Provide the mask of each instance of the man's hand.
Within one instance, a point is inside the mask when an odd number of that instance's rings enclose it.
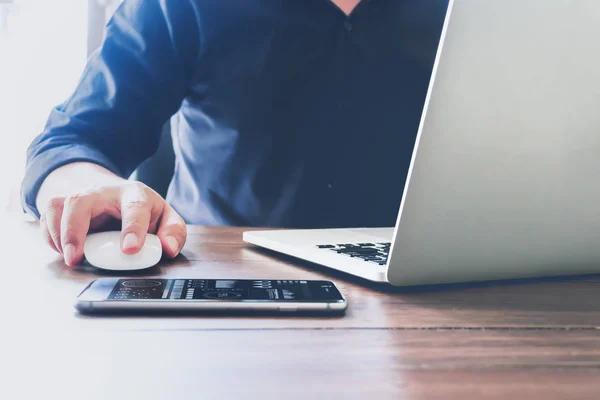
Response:
[[[111,221],[122,220],[121,247],[126,254],[136,254],[144,244],[146,233],[156,233],[162,243],[163,251],[170,257],[175,257],[186,242],[186,226],[184,221],[160,195],[142,183],[124,180],[118,183],[98,185],[70,195],[50,197],[40,211],[42,232],[45,240],[51,247],[62,255],[70,267],[82,262],[85,239],[89,231],[104,227]]]

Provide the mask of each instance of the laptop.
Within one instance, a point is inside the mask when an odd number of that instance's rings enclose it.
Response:
[[[504,0],[500,1],[452,0],[449,5],[395,227],[344,229],[281,229],[244,232],[243,239],[249,243],[373,281],[403,286],[600,273],[600,41],[600,0]]]

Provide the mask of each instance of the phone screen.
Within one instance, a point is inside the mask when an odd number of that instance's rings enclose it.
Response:
[[[328,281],[282,280],[229,280],[183,279],[119,279],[106,300],[177,300],[200,301],[250,301],[313,302],[343,302],[343,298],[333,283]]]

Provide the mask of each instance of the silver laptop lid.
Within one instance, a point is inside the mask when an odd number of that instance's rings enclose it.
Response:
[[[390,257],[388,279],[395,285],[421,284],[600,272],[600,0],[453,0],[450,4],[434,73],[405,191]]]

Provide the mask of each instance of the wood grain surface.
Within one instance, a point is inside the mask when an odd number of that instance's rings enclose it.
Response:
[[[345,399],[372,396],[381,399],[600,399],[600,276],[590,276],[426,287],[403,289],[374,284],[323,268],[249,246],[241,241],[243,228],[189,227],[189,240],[181,256],[150,270],[128,276],[211,278],[325,279],[335,281],[349,301],[349,309],[344,317],[211,315],[113,316],[94,317],[78,315],[72,306],[77,295],[87,283],[99,276],[114,276],[86,266],[69,268],[42,242],[36,225],[12,221],[1,238],[6,260],[2,310],[2,363],[7,366],[0,389],[0,399],[41,397],[101,399],[228,398]]]

